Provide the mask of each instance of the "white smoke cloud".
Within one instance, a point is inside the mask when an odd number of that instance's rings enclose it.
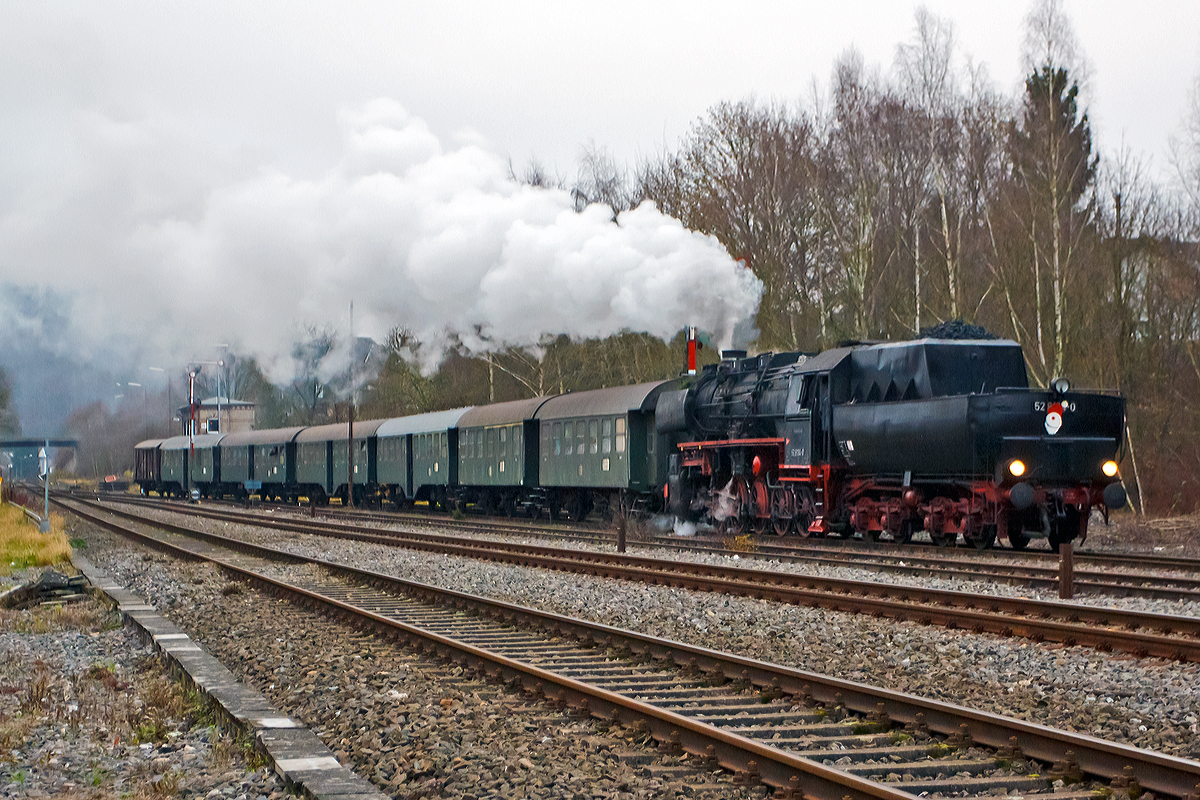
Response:
[[[106,341],[115,331],[144,344],[147,359],[187,359],[221,341],[258,355],[276,381],[292,378],[291,345],[308,325],[345,331],[349,302],[355,303],[355,332],[381,340],[396,324],[408,327],[436,349],[452,330],[478,351],[501,344],[534,345],[546,333],[591,338],[629,329],[668,338],[686,324],[696,324],[727,342],[735,324],[753,316],[763,287],[750,271],[731,259],[716,239],[691,232],[648,202],[613,219],[607,206],[591,206],[576,214],[569,192],[523,185],[511,179],[506,161],[468,133],[447,145],[393,100],[377,100],[340,117],[345,151],[339,162],[315,177],[290,175],[245,163],[219,163],[162,125],[88,117],[83,125],[87,156],[59,186],[38,193],[0,208],[0,256],[8,265],[35,258],[51,267],[40,280],[61,291],[77,293],[73,321],[92,342]]]

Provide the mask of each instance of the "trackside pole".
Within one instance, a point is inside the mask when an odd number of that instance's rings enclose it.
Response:
[[[44,477],[44,515],[39,529],[41,533],[48,533],[50,530],[50,522],[48,506],[48,492],[51,468],[49,458],[49,440],[47,439],[42,453],[42,457]]]
[[[1066,600],[1073,599],[1074,590],[1073,579],[1073,542],[1065,542],[1060,545],[1059,586],[1059,598]]]

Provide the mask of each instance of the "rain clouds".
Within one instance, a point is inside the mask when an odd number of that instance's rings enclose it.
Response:
[[[230,163],[200,151],[179,130],[91,115],[80,121],[75,166],[61,180],[0,197],[0,337],[32,334],[39,313],[31,298],[54,291],[64,330],[42,346],[76,363],[99,364],[116,372],[144,363],[176,364],[211,352],[214,342],[232,342],[240,352],[257,355],[275,381],[293,378],[292,346],[309,327],[343,329],[353,300],[356,332],[380,340],[397,324],[415,331],[435,360],[452,335],[477,352],[504,344],[533,345],[546,333],[591,338],[629,329],[668,338],[685,325],[695,323],[727,343],[735,325],[753,317],[763,288],[750,271],[731,259],[716,240],[688,230],[647,203],[617,216],[600,204],[576,211],[569,191],[526,186],[511,179],[507,162],[469,133],[445,143],[395,101],[378,100],[339,116],[344,146],[339,162],[312,176],[298,176],[247,162]],[[22,364],[13,364],[13,377],[21,396]]]

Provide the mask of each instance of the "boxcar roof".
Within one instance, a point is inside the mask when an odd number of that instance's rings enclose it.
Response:
[[[208,449],[214,447],[224,438],[224,434],[203,434],[194,436],[194,445],[196,449]],[[161,445],[161,450],[189,450],[191,443],[189,436],[184,435],[169,438],[163,441]]]
[[[138,443],[135,447],[135,449],[157,449],[166,440],[160,439],[150,439]]]
[[[463,414],[458,423],[459,428],[513,424],[534,418],[538,410],[549,398],[544,396],[525,400],[519,400],[475,407]]]
[[[438,432],[457,427],[459,419],[473,407],[464,407],[448,410],[421,414],[387,420],[376,430],[376,435],[380,437],[387,437],[418,433]]]
[[[332,424],[306,428],[297,434],[295,441],[300,442],[329,441],[346,440],[348,431],[348,424],[343,422]],[[354,425],[354,439],[367,438],[374,435],[379,426],[387,420],[355,420]]]
[[[231,433],[227,435],[221,444],[222,447],[248,445],[284,444],[292,442],[300,431],[305,429],[301,427],[292,427],[281,429],[269,429]]]
[[[538,419],[556,419],[574,417],[604,415],[621,415],[631,411],[648,410],[662,389],[666,388],[672,381],[657,381],[635,385],[577,392],[549,398],[537,413]]]

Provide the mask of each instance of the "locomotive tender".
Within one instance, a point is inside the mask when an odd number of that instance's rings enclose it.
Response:
[[[715,523],[728,534],[755,532],[815,536],[860,534],[864,539],[906,542],[922,529],[940,546],[963,539],[984,549],[1001,537],[1020,550],[1033,538],[1047,538],[1052,548],[1086,535],[1091,510],[1117,510],[1127,501],[1116,464],[1124,428],[1124,400],[1116,394],[1074,391],[1060,378],[1048,390],[1030,389],[1020,346],[1013,341],[924,339],[907,342],[852,344],[815,354],[723,352],[721,361],[694,377],[356,423],[353,483],[349,483],[345,424],[212,436],[180,437],[138,444],[135,475],[144,492],[181,495],[188,481],[205,496],[265,497],[326,503],[333,497],[400,507],[419,500],[443,509],[473,505],[490,513],[567,514],[576,521],[620,507],[669,512],[682,520]]]

